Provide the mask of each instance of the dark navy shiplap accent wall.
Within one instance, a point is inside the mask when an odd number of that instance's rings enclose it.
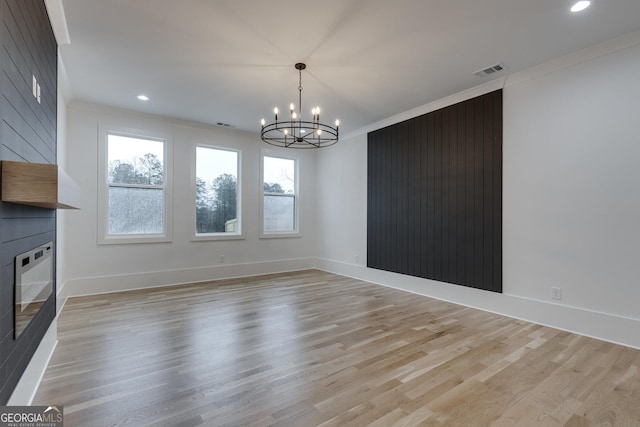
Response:
[[[372,132],[368,134],[367,267],[502,293],[502,89]]]
[[[0,0],[0,68],[2,72],[0,79],[0,160],[56,164],[57,108],[57,47],[43,0]],[[55,273],[53,294],[18,339],[14,339],[14,302],[15,256],[50,241],[55,241],[56,223],[56,214],[54,210],[0,202],[0,403],[5,405],[55,315]],[[41,104],[32,95],[32,81],[34,74],[41,87]]]

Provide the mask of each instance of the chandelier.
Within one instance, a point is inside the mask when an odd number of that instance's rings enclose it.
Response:
[[[310,148],[320,148],[332,145],[338,142],[339,128],[339,120],[335,120],[335,127],[320,122],[320,108],[316,107],[311,110],[312,120],[308,121],[302,120],[302,70],[306,69],[306,64],[302,63],[296,63],[295,66],[299,73],[299,97],[298,112],[295,111],[295,106],[292,102],[289,107],[289,115],[288,120],[279,120],[278,115],[279,111],[277,107],[274,110],[274,122],[267,124],[264,118],[261,122],[262,127],[261,134],[261,139],[267,143],[278,147],[303,149]]]

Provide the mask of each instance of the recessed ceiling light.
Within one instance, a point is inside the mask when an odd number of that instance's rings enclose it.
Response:
[[[590,6],[591,2],[592,1],[584,0],[580,0],[575,3],[571,8],[571,12],[579,12],[585,9]]]
[[[145,95],[142,94],[137,96],[137,99],[141,101],[148,101],[149,99],[149,97]]]

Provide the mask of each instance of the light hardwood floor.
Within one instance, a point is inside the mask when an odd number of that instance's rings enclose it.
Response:
[[[401,426],[577,426],[600,425],[640,426],[640,351],[319,271],[300,272],[69,299],[59,319],[59,343],[33,404],[63,404],[66,426],[265,426],[340,426],[344,425]]]

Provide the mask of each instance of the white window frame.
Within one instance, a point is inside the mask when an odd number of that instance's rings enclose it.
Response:
[[[99,134],[98,141],[98,186],[97,191],[98,195],[97,208],[97,241],[99,245],[118,244],[128,244],[172,242],[172,168],[172,139],[171,135],[145,130],[130,128],[114,125],[99,125],[98,130]],[[163,158],[164,172],[163,185],[158,187],[163,188],[164,194],[163,219],[163,229],[162,233],[136,234],[125,235],[121,234],[113,235],[109,233],[109,187],[114,185],[108,183],[108,134],[144,139],[160,141],[164,143]],[[135,185],[123,185],[127,187],[135,187]]]
[[[204,142],[199,142],[195,141],[192,145],[191,190],[191,220],[191,241],[237,240],[245,240],[243,223],[242,200],[242,151],[238,149],[216,145]],[[197,197],[196,186],[196,173],[197,147],[234,152],[237,154],[237,205],[238,231],[233,233],[229,232],[223,232],[204,234],[198,234],[196,231],[196,201]]]
[[[260,198],[259,202],[260,234],[260,239],[273,238],[284,238],[301,237],[300,226],[300,195],[299,191],[300,185],[300,174],[299,172],[300,158],[295,156],[286,155],[281,152],[267,149],[261,149],[260,156]],[[286,232],[281,231],[273,232],[268,232],[264,230],[264,198],[265,194],[264,189],[264,157],[272,157],[295,161],[294,171],[295,175],[294,190],[294,230]],[[267,193],[271,195],[278,195],[278,193]]]

